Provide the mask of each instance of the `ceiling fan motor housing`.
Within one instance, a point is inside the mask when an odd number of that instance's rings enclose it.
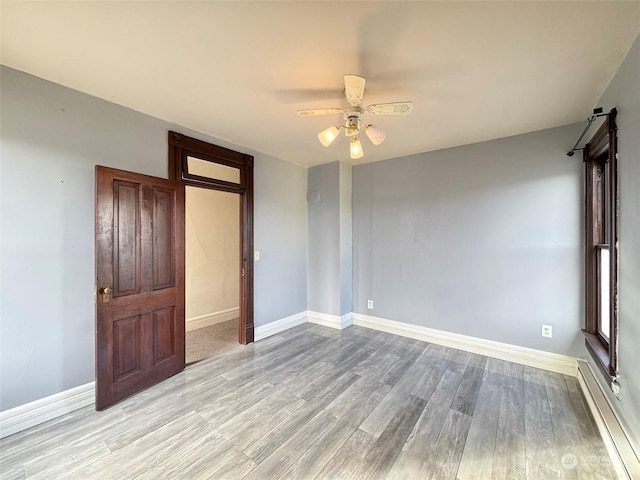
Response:
[[[362,110],[358,107],[352,107],[347,110],[344,114],[345,124],[345,136],[355,136],[359,134],[360,126],[360,118],[362,114]]]

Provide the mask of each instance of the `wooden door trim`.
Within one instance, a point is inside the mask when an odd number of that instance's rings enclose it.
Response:
[[[240,256],[239,329],[239,343],[244,344],[252,343],[254,339],[254,324],[253,319],[254,291],[253,282],[254,278],[253,259],[254,244],[253,239],[253,172],[254,160],[253,156],[245,154],[193,138],[170,130],[168,134],[169,156],[169,179],[180,182],[186,186],[190,186],[234,193],[238,193],[240,197]],[[227,166],[233,165],[240,169],[242,181],[238,184],[212,179],[190,175],[185,171],[186,159],[189,156]]]

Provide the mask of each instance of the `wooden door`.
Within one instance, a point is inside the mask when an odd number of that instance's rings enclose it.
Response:
[[[118,401],[183,370],[185,365],[184,230],[184,185],[173,181],[104,167],[96,166],[96,177],[96,409],[101,410]]]

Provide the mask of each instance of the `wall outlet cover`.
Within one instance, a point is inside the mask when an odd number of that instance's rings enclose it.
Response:
[[[369,309],[373,309],[373,300],[368,300],[367,303],[367,308]]]
[[[541,333],[542,337],[548,338],[552,338],[552,326],[543,324],[541,329]]]

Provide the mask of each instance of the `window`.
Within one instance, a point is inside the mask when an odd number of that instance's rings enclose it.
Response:
[[[602,372],[611,383],[613,390],[617,389],[617,307],[618,248],[617,244],[618,218],[616,109],[612,109],[608,114],[607,119],[584,149],[585,177],[585,235],[586,315],[584,332],[587,348]]]

